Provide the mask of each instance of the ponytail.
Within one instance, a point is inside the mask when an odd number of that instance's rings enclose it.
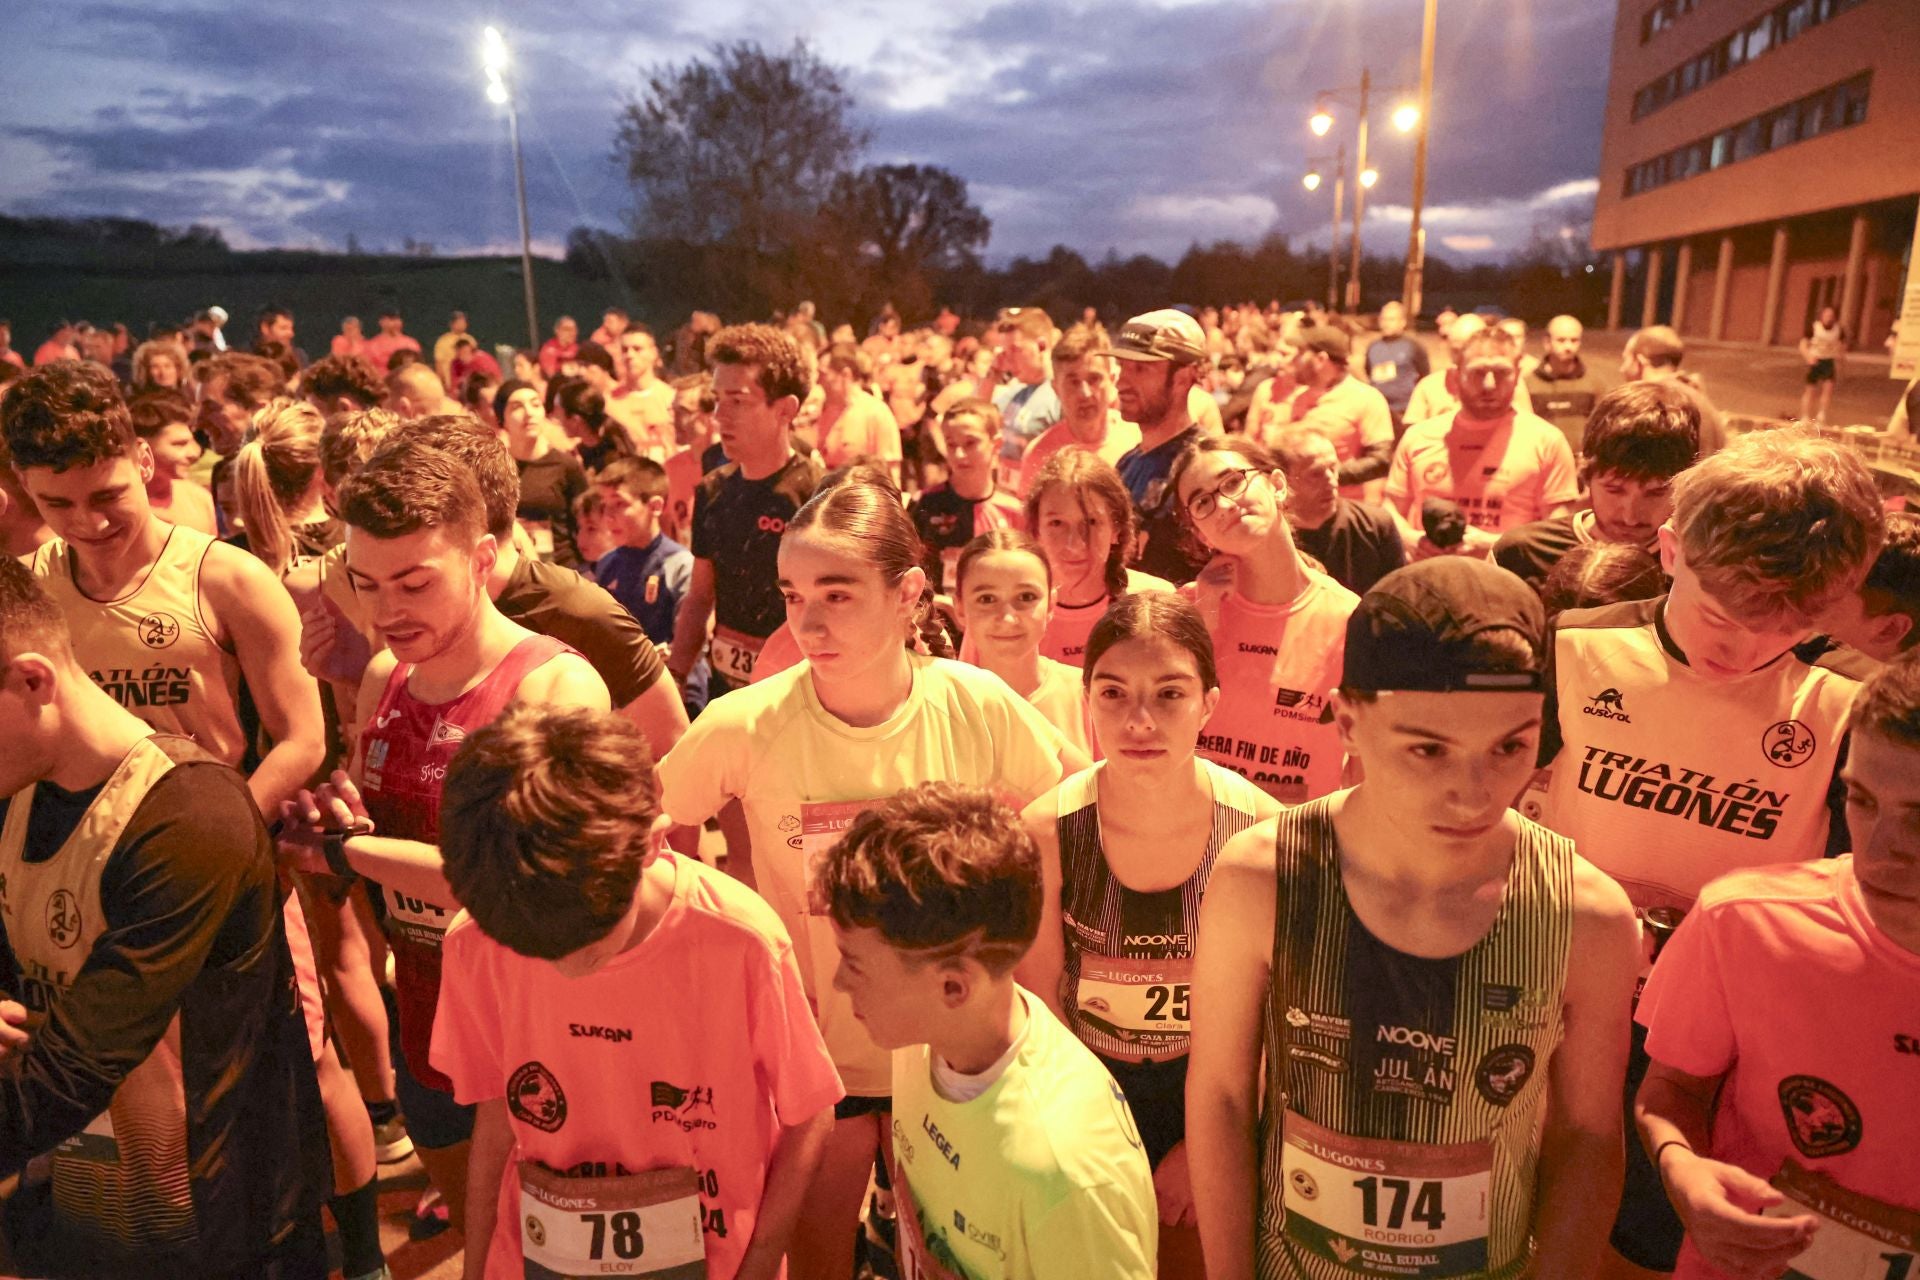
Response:
[[[232,471],[236,502],[245,526],[249,549],[278,575],[284,575],[292,564],[296,545],[289,513],[308,492],[320,468],[320,443],[326,425],[320,413],[307,402],[281,397],[259,410],[246,440],[234,458]]]

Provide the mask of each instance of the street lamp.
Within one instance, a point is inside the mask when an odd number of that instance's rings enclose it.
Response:
[[[1437,0],[1426,0],[1423,17],[1418,105],[1418,126],[1413,173],[1410,229],[1402,301],[1410,320],[1418,316],[1422,303],[1425,240],[1422,225],[1422,213],[1426,181],[1428,145],[1431,125]]]
[[[523,159],[518,123],[517,106],[507,75],[510,63],[509,51],[501,32],[489,24],[482,33],[482,65],[487,77],[486,97],[494,105],[507,107],[514,162],[521,246],[523,285],[529,350],[537,350],[539,343],[535,289],[531,259],[529,222]]]
[[[1410,103],[1404,103],[1395,109],[1392,116],[1393,124],[1398,131],[1404,134],[1412,131],[1419,124],[1422,117],[1420,108]]]
[[[1346,152],[1343,144],[1337,151],[1335,161],[1332,212],[1332,227],[1329,245],[1329,266],[1328,307],[1330,311],[1338,308],[1339,298],[1340,234],[1346,170]],[[1302,176],[1303,186],[1310,192],[1318,191],[1324,180],[1319,168],[1315,167]],[[1310,162],[1317,166],[1325,163],[1325,156]]]
[[[1361,185],[1370,190],[1376,185],[1379,175],[1377,170],[1373,168],[1367,168],[1362,171],[1359,178]]]
[[[1379,173],[1368,165],[1369,105],[1373,87],[1369,70],[1364,68],[1357,86],[1322,91],[1316,95],[1315,109],[1307,124],[1317,136],[1326,136],[1335,122],[1329,103],[1351,94],[1357,99],[1356,122],[1356,178],[1351,239],[1351,262],[1347,277],[1344,308],[1349,312],[1358,312],[1361,300],[1360,275],[1362,252],[1361,229],[1364,216],[1365,192],[1377,184]],[[1393,123],[1402,133],[1423,124],[1424,112],[1410,103],[1402,103],[1392,114]]]
[[[1309,125],[1314,135],[1323,137],[1328,133],[1334,122],[1333,115],[1324,107],[1319,107],[1309,119]]]

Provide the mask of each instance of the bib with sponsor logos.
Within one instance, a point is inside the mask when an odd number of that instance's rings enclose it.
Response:
[[[1481,1274],[1486,1271],[1493,1155],[1491,1142],[1422,1145],[1348,1137],[1288,1112],[1284,1117],[1283,1171],[1287,1235],[1307,1250],[1356,1274],[1403,1277],[1449,1277]]]
[[[1766,1217],[1792,1217],[1811,1212],[1819,1218],[1819,1226],[1806,1250],[1792,1260],[1784,1276],[1789,1280],[1909,1280],[1920,1275],[1920,1212],[1895,1207],[1849,1191],[1829,1179],[1788,1160],[1770,1182],[1788,1198],[1763,1212]]]
[[[656,1280],[700,1280],[707,1275],[701,1220],[698,1172],[690,1166],[608,1177],[567,1178],[530,1161],[518,1162],[520,1228],[525,1280],[557,1280],[610,1275],[652,1277]]]

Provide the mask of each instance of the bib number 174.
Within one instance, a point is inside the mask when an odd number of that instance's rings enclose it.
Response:
[[[1443,1205],[1445,1184],[1441,1181],[1369,1176],[1354,1180],[1353,1185],[1361,1193],[1363,1218],[1367,1226],[1397,1231],[1405,1228],[1410,1220],[1436,1233],[1443,1227],[1446,1217]]]

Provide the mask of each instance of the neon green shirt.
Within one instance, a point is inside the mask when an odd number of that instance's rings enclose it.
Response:
[[[952,1102],[935,1087],[928,1045],[898,1050],[893,1055],[893,1137],[890,1161],[898,1205],[902,1253],[913,1254],[908,1273],[932,1280],[1028,1280],[1085,1274],[1092,1259],[1102,1280],[1152,1280],[1157,1262],[1157,1214],[1150,1167],[1125,1099],[1100,1061],[1035,997],[1023,992],[1029,1021],[996,1080],[968,1102]]]

